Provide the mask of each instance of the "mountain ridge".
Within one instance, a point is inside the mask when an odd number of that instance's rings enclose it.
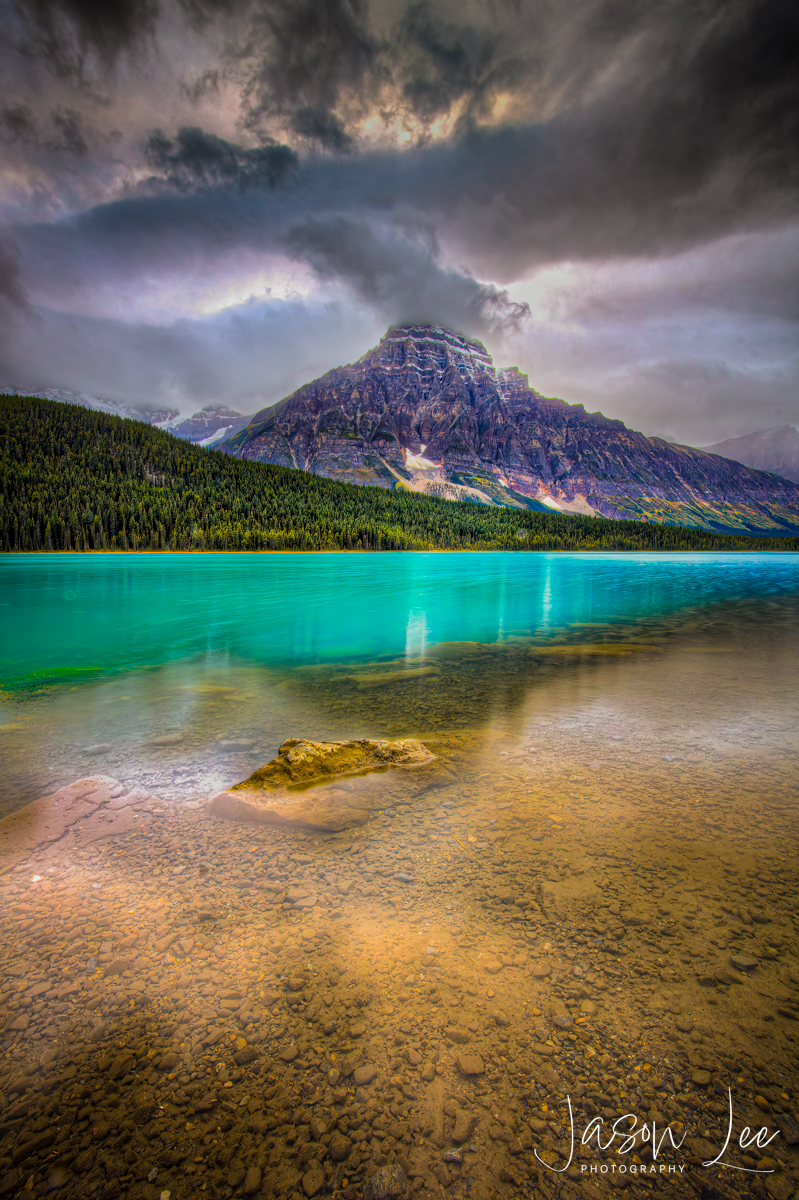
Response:
[[[134,405],[125,404],[113,400],[63,388],[47,388],[40,390],[27,390],[12,386],[0,387],[0,395],[33,397],[81,407],[128,419],[141,420],[160,427],[166,427],[170,421],[179,415],[177,409],[160,406]]]
[[[635,521],[600,520],[593,517],[452,502],[403,490],[353,486],[304,471],[237,459],[212,448],[189,443],[155,426],[70,404],[33,397],[0,395],[0,552],[193,551],[362,551],[499,550],[517,553],[560,551],[799,551],[799,537],[758,539]]]
[[[791,482],[692,447],[675,444],[628,429],[622,421],[540,394],[516,368],[497,369],[483,344],[438,326],[411,325],[390,328],[379,343],[354,363],[336,367],[255,415],[248,426],[219,446],[236,456],[301,469],[345,481],[407,490],[483,504],[678,524],[722,531],[779,533],[799,529],[799,488]]]
[[[253,419],[224,405],[209,405],[176,423],[162,426],[169,432],[183,439],[202,446],[215,446],[224,440],[233,436]]]
[[[129,419],[140,420],[167,431],[184,440],[206,446],[216,445],[224,439],[232,437],[253,418],[223,405],[208,405],[183,419],[176,408],[125,404],[106,398],[62,388],[48,388],[41,390],[27,390],[12,386],[0,387],[0,395],[25,396],[73,405]]]
[[[742,463],[755,469],[776,475],[799,484],[799,432],[793,424],[728,439],[710,446],[701,447],[705,452],[715,454]]]

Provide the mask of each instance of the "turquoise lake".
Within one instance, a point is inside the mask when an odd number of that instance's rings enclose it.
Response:
[[[745,664],[772,687],[785,677],[785,704],[790,708],[799,605],[799,555],[713,555],[433,553],[365,555],[332,554],[17,556],[0,559],[0,735],[5,767],[0,778],[0,810],[9,811],[64,782],[99,770],[160,790],[166,799],[189,795],[199,798],[268,760],[286,736],[345,737],[509,728],[531,704],[557,708],[557,689],[596,689],[607,698],[654,669],[679,644],[731,651],[729,669],[739,681]]]
[[[264,666],[307,664],[360,656],[414,655],[437,643],[455,641],[497,642],[516,636],[547,636],[588,623],[659,623],[687,611],[738,600],[799,595],[799,555],[510,554],[428,554],[400,555],[295,554],[90,556],[17,556],[0,559],[0,686],[15,688],[61,679],[73,673],[90,675],[161,664],[194,656],[221,655]]]

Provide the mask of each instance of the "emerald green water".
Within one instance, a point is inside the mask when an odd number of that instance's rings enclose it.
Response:
[[[148,787],[164,797],[206,796],[268,760],[286,736],[341,737],[511,728],[533,704],[539,715],[577,701],[587,690],[610,699],[616,689],[634,687],[645,659],[651,680],[654,658],[681,647],[734,652],[727,664],[731,687],[768,696],[780,679],[785,693],[775,700],[790,725],[799,616],[799,555],[487,554],[10,556],[0,561],[0,811],[8,811],[78,776],[100,772]],[[685,700],[676,691],[672,698],[677,717]]]

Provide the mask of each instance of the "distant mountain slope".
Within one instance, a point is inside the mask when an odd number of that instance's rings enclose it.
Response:
[[[61,403],[73,404],[93,410],[135,420],[142,420],[165,429],[183,439],[203,445],[214,445],[234,435],[253,419],[223,405],[210,405],[182,420],[177,409],[142,405],[127,405],[108,399],[58,388],[51,388],[36,392],[28,392],[16,387],[1,387],[0,395],[29,395]]]
[[[155,425],[167,424],[179,416],[178,409],[143,405],[134,407],[108,399],[58,388],[51,388],[36,392],[29,392],[17,387],[7,386],[0,388],[0,394],[32,396],[61,403],[71,404],[130,419],[142,420]]]
[[[501,550],[799,550],[799,538],[758,540],[632,521],[617,521],[452,502],[403,490],[357,487],[293,469],[242,460],[192,444],[143,423],[63,403],[9,395],[0,396],[0,551],[174,550],[429,550],[434,549]]]
[[[756,469],[772,473],[799,484],[799,432],[792,424],[727,440],[714,445],[701,448],[706,452],[719,455]]]
[[[171,433],[194,443],[207,446],[216,445],[225,439],[233,436],[248,425],[252,418],[225,406],[208,406],[181,421],[166,426]]]
[[[537,393],[516,369],[497,370],[483,345],[436,326],[410,326],[390,329],[378,345],[353,364],[336,368],[255,416],[247,427],[221,447],[243,458],[296,467],[336,479],[408,490],[484,504],[638,519],[727,531],[779,533],[799,530],[799,487],[714,455],[631,431],[621,422]]]

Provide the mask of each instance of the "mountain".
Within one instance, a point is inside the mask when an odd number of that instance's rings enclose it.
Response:
[[[799,530],[799,486],[724,458],[629,430],[622,422],[537,393],[517,369],[497,370],[483,345],[437,326],[408,326],[390,329],[379,343],[355,363],[336,368],[258,414],[239,433],[220,444],[222,449],[243,458],[294,467],[347,482],[370,484],[489,505],[653,521],[716,530],[775,534]]]
[[[704,452],[715,454],[799,483],[799,432],[792,424],[730,439],[711,446],[703,447]]]
[[[617,521],[449,501],[400,489],[352,486],[300,470],[248,461],[179,439],[162,429],[79,406],[17,395],[0,395],[0,552],[38,551],[273,550],[500,550],[520,552],[569,550],[799,551],[799,537],[758,539],[636,521]]]
[[[51,388],[36,392],[29,392],[16,387],[2,387],[0,394],[33,396],[37,398],[75,405],[121,417],[143,421],[158,426],[183,439],[204,446],[216,445],[224,439],[233,436],[253,419],[223,405],[208,406],[188,417],[181,419],[177,409],[143,405],[135,406],[127,405],[108,399],[57,388]]]
[[[226,438],[230,438],[249,424],[253,417],[242,414],[225,406],[208,406],[177,423],[171,423],[166,426],[169,432],[188,441],[205,446],[216,445]]]
[[[140,420],[156,425],[167,425],[179,416],[178,410],[172,408],[125,405],[112,400],[58,388],[52,388],[34,392],[11,386],[0,387],[0,394],[32,396],[41,399],[70,404],[130,419]]]

